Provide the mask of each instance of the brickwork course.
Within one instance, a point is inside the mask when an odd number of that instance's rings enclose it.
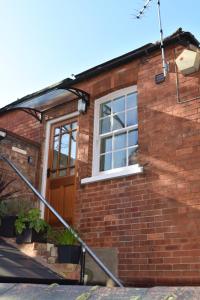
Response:
[[[76,182],[75,227],[83,238],[91,247],[96,248],[102,247],[116,249],[118,254],[118,276],[126,285],[155,285],[200,284],[200,244],[199,240],[200,226],[200,105],[200,99],[188,101],[192,98],[200,96],[199,85],[200,71],[188,76],[179,75],[179,100],[177,97],[175,58],[189,45],[175,42],[166,47],[166,59],[169,63],[169,73],[164,83],[155,84],[154,76],[162,71],[162,64],[160,50],[156,50],[112,68],[105,70],[100,73],[77,82],[76,86],[90,94],[90,104],[86,114],[79,115],[78,120],[79,129],[78,138]],[[91,176],[92,172],[94,107],[95,100],[102,96],[119,89],[137,84],[138,96],[138,112],[139,148],[138,161],[140,165],[145,166],[142,174],[134,175],[81,185],[81,179]],[[40,173],[34,177],[40,179],[36,184],[39,189],[41,184],[46,121],[41,124],[27,114],[19,111],[7,113],[0,116],[0,126],[21,136],[40,144]],[[51,111],[51,118],[75,111],[76,107],[75,102],[62,106]]]

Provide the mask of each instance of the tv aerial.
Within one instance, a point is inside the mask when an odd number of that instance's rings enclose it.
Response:
[[[165,55],[164,44],[163,42],[164,38],[162,24],[161,16],[161,12],[160,5],[161,7],[160,0],[157,0],[157,9],[159,25],[160,35],[160,43],[161,51],[162,61],[163,73],[164,77],[166,77],[168,72],[168,65],[166,61]],[[136,17],[137,19],[141,19],[144,14],[145,10],[150,6],[150,3],[154,0],[147,0],[144,5],[142,9],[137,13]]]

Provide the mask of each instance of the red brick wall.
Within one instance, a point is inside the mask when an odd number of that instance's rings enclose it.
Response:
[[[154,76],[162,71],[160,52],[141,63],[138,75],[139,115],[139,162],[145,166],[143,175],[129,176],[122,179],[114,179],[96,183],[91,183],[84,186],[79,185],[77,201],[77,224],[82,237],[93,247],[116,247],[119,252],[119,278],[129,284],[185,284],[200,283],[200,245],[199,238],[200,228],[199,195],[200,187],[199,183],[200,175],[200,125],[199,121],[200,99],[177,105],[176,92],[176,80],[173,49],[168,49],[167,58],[170,62],[170,72],[165,82],[159,85],[154,83]],[[82,144],[79,150],[79,177],[83,178],[91,174],[93,118],[93,102],[87,116],[80,116],[81,141],[85,141],[83,151]],[[199,73],[187,77],[179,76],[180,84],[180,97],[183,99],[200,95],[199,90]],[[116,71],[114,71],[107,75],[107,92],[118,88],[115,84]],[[99,86],[94,78],[93,82],[82,84],[81,88],[88,87],[93,99],[95,88]],[[135,85],[135,81],[126,76],[126,72],[120,78],[121,87],[128,85],[128,78]],[[101,95],[105,92],[101,86]]]
[[[119,267],[119,278],[128,284],[189,284],[200,283],[200,244],[199,240],[200,226],[199,200],[200,194],[200,119],[199,115],[200,107],[200,99],[180,104],[177,103],[176,79],[173,48],[168,48],[167,53],[167,59],[170,63],[170,72],[165,82],[159,85],[154,83],[154,76],[162,71],[160,52],[122,66],[79,84],[78,87],[90,93],[91,101],[87,114],[79,116],[79,129],[77,161],[77,193],[75,213],[76,225],[82,237],[93,247],[113,247],[118,249]],[[138,107],[139,119],[139,163],[144,166],[144,174],[81,185],[79,179],[91,176],[94,102],[98,98],[114,90],[137,84],[139,101]],[[2,123],[20,134],[40,140],[41,129],[38,124],[28,127],[16,113],[13,120],[17,123],[7,124],[5,118],[0,120],[0,126],[3,127]],[[199,72],[187,77],[179,76],[180,86],[180,99],[186,99],[199,95]],[[71,107],[71,112],[75,108]]]
[[[13,111],[15,112],[11,112],[7,113],[0,117],[0,127],[11,131],[21,136],[23,136],[27,138],[36,142],[41,142],[42,140],[42,135],[43,133],[41,124],[34,118],[30,115],[24,112],[20,111]]]
[[[18,167],[22,174],[26,176],[35,187],[38,188],[38,179],[39,171],[38,173],[39,161],[40,157],[39,156],[40,147],[38,143],[34,143],[27,139],[23,139],[15,134],[8,133],[6,138],[0,142],[0,154],[2,154],[9,159]],[[35,198],[33,194],[30,190],[25,184],[6,163],[2,160],[0,160],[0,172],[3,176],[4,180],[9,181],[14,178],[16,180],[7,188],[5,192],[12,191],[19,191],[12,196],[12,201],[21,203],[22,200],[30,202]],[[32,162],[29,164],[28,160],[29,155],[32,159]],[[20,154],[19,150],[26,151],[21,153]],[[39,207],[39,202],[37,202],[37,203]]]

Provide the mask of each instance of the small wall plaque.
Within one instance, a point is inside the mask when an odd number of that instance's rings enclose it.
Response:
[[[18,147],[14,147],[13,145],[12,150],[13,151],[14,151],[21,154],[26,155],[27,155],[27,151],[19,148]]]

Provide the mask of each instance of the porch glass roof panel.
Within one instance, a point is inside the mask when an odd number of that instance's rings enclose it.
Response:
[[[31,115],[41,122],[42,122],[43,116],[50,110],[54,107],[67,103],[71,101],[82,99],[87,105],[89,101],[89,94],[77,88],[71,87],[56,87],[54,86],[35,93],[24,97],[6,106],[0,110],[0,115],[10,111],[21,110]]]

